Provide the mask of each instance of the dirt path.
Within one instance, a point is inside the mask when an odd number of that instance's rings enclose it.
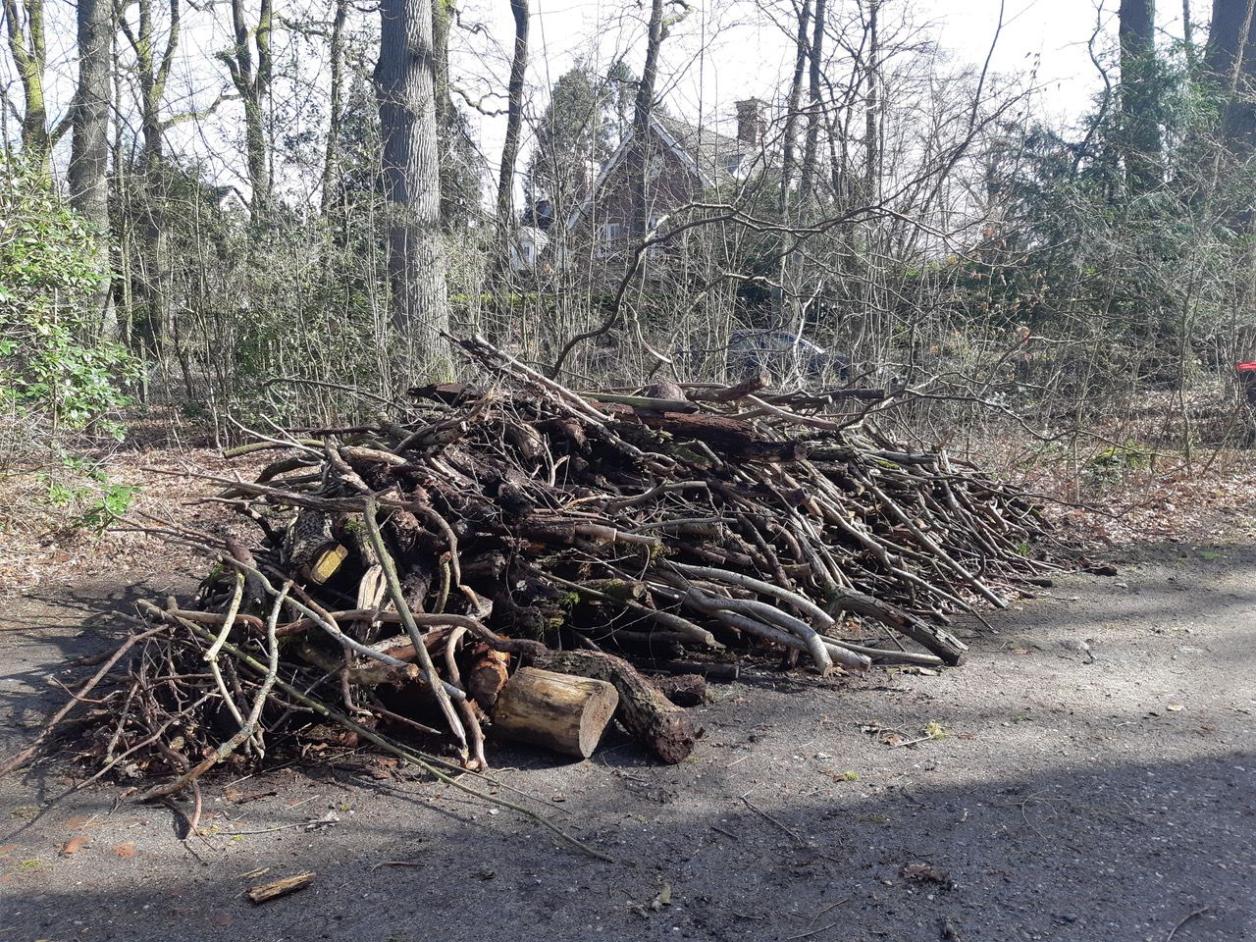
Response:
[[[47,806],[69,781],[42,765],[21,782],[0,782],[0,940],[416,940],[729,940],[865,942],[1075,940],[1082,942],[1252,940],[1256,933],[1256,545],[1147,550],[1115,578],[1072,577],[994,622],[999,632],[976,637],[971,664],[938,677],[881,672],[867,681],[822,682],[776,673],[716,689],[718,701],[699,710],[707,734],[690,762],[658,768],[626,740],[613,738],[591,763],[564,766],[534,752],[497,752],[501,779],[550,807],[554,818],[617,861],[605,864],[563,848],[534,824],[469,801],[446,788],[399,780],[377,781],[347,768],[314,779],[287,769],[231,786],[221,780],[205,788],[207,838],[180,844],[171,811],[117,802],[118,788],[102,787]],[[105,593],[91,583],[16,602],[0,614],[0,749],[26,738],[51,699],[41,667],[100,645],[99,628],[80,629],[86,613]],[[301,894],[257,908],[240,898],[245,886],[303,869],[317,870],[316,884]],[[886,745],[891,729],[912,740],[932,721],[945,735],[909,746]],[[903,875],[915,863],[919,872],[953,882],[916,882]],[[89,841],[69,857],[60,849],[77,834]]]

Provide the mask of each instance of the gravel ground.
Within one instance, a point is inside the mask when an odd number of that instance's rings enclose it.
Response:
[[[1256,544],[1146,548],[1122,561],[1117,578],[1071,576],[992,620],[997,630],[974,635],[971,662],[938,676],[890,672],[833,681],[769,672],[714,689],[715,701],[697,711],[707,732],[691,760],[662,768],[614,732],[593,761],[569,765],[524,749],[498,748],[495,754],[503,797],[528,801],[615,862],[597,861],[562,845],[533,822],[402,775],[377,780],[350,763],[314,776],[291,767],[236,783],[216,779],[204,788],[203,837],[179,841],[180,817],[168,808],[132,805],[110,784],[54,801],[71,781],[64,766],[46,762],[0,785],[0,941],[32,940],[465,940],[811,940],[1177,942],[1256,940]],[[0,752],[27,740],[58,695],[44,678],[51,664],[100,649],[114,628],[96,611],[126,598],[87,578],[75,586],[42,589],[0,611]],[[306,891],[259,907],[242,898],[246,886],[309,869],[318,875]],[[143,590],[159,597],[172,587],[155,578]]]

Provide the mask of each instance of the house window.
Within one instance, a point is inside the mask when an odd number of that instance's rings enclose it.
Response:
[[[625,238],[625,227],[619,223],[603,223],[598,230],[598,237],[597,254],[601,259],[609,256],[619,249],[618,243]]]

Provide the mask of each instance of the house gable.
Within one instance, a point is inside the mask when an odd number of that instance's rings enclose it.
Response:
[[[738,141],[672,118],[653,115],[650,122],[651,145],[647,160],[659,159],[662,163],[650,184],[651,199],[665,214],[731,176],[735,176],[744,159],[744,148]],[[602,166],[587,196],[568,216],[565,228],[573,232],[596,217],[604,218],[611,224],[628,222],[625,200],[628,194],[627,165],[633,139],[631,128],[614,152]]]

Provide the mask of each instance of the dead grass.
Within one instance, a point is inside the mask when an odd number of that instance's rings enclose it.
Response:
[[[206,566],[196,551],[129,528],[126,521],[99,531],[83,519],[98,505],[103,486],[84,473],[52,461],[10,472],[0,480],[0,598],[22,594],[41,587],[69,584],[86,577],[109,575],[126,585],[155,572],[183,571],[199,578]],[[223,505],[195,503],[218,488],[195,473],[252,476],[257,467],[246,461],[226,462],[216,450],[201,448],[177,450],[167,448],[93,455],[90,467],[112,484],[136,488],[127,519],[144,525],[146,515],[212,533],[241,529],[241,521]],[[57,484],[63,489],[57,500],[50,499],[50,490]],[[64,489],[75,494],[72,499],[64,500]]]

